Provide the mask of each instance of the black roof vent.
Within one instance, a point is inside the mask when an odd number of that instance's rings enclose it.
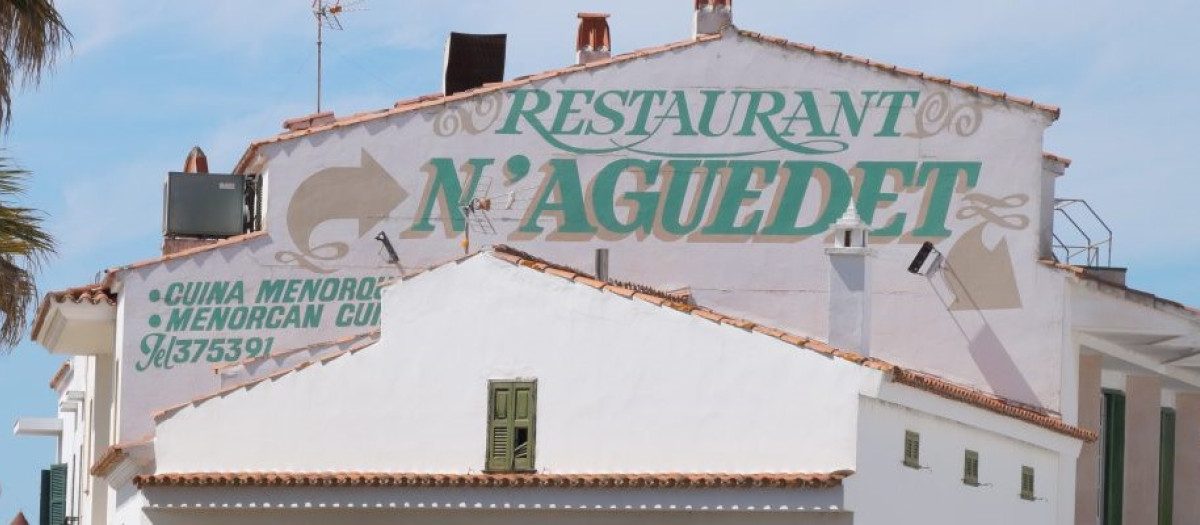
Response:
[[[448,95],[480,87],[488,83],[502,82],[504,75],[506,44],[507,34],[482,35],[451,32],[447,47],[443,92]]]

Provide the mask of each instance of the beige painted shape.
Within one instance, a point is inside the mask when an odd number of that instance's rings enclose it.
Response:
[[[1006,239],[1002,239],[994,248],[990,249],[985,246],[982,238],[984,229],[989,225],[985,222],[974,227],[960,237],[947,255],[949,270],[942,273],[955,298],[949,309],[954,310],[984,310],[1020,308],[1022,304]]]
[[[1095,525],[1098,521],[1100,493],[1100,446],[1098,441],[1083,443],[1077,462],[1076,473],[1075,522],[1078,525]],[[1102,357],[1098,355],[1082,355],[1079,359],[1079,391],[1078,426],[1091,430],[1098,430],[1101,424],[1103,395],[1101,377]]]
[[[1123,524],[1157,524],[1161,403],[1161,379],[1156,376],[1129,375],[1126,379],[1126,426],[1124,479]]]
[[[1173,524],[1200,524],[1200,394],[1176,394],[1176,416],[1174,502]]]

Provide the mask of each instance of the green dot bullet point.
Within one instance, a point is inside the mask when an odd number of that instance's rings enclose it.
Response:
[[[158,315],[152,315],[149,319],[149,325],[155,328],[159,327],[161,323],[161,317]]]
[[[149,300],[152,302],[156,302],[160,300],[160,292],[157,290],[151,290],[149,293]]]

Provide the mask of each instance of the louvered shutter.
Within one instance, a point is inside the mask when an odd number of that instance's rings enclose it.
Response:
[[[41,471],[40,482],[41,488],[40,493],[39,516],[39,525],[50,525],[50,480],[51,474],[49,469],[45,469]]]
[[[1022,466],[1021,473],[1021,485],[1020,496],[1022,499],[1033,500],[1035,499],[1035,487],[1034,468],[1027,466]]]
[[[513,470],[534,470],[534,418],[536,406],[535,397],[535,384],[530,382],[513,384],[513,400],[514,404],[512,414]]]
[[[492,471],[503,471],[512,469],[512,445],[513,423],[512,418],[513,384],[509,382],[491,382],[489,386],[488,419],[488,440],[487,463],[486,469]]]
[[[67,464],[56,464],[51,466],[49,480],[50,497],[48,510],[50,525],[61,525],[65,522],[66,514]]]
[[[905,436],[905,442],[903,464],[913,468],[920,468],[920,438],[919,433],[911,431],[906,431]]]

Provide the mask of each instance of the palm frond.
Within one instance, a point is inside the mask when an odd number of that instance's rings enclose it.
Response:
[[[43,216],[36,210],[16,205],[12,203],[24,195],[29,172],[11,167],[11,160],[0,156],[0,315],[3,319],[0,323],[0,353],[6,353],[18,344],[24,334],[29,315],[36,307],[38,296],[34,275],[46,259],[55,252],[54,238],[43,229]]]
[[[0,82],[0,125],[6,129],[11,121],[11,104],[14,84],[24,85],[37,84],[44,73],[52,67],[61,48],[70,45],[71,34],[52,0],[1,0],[0,5]]]

